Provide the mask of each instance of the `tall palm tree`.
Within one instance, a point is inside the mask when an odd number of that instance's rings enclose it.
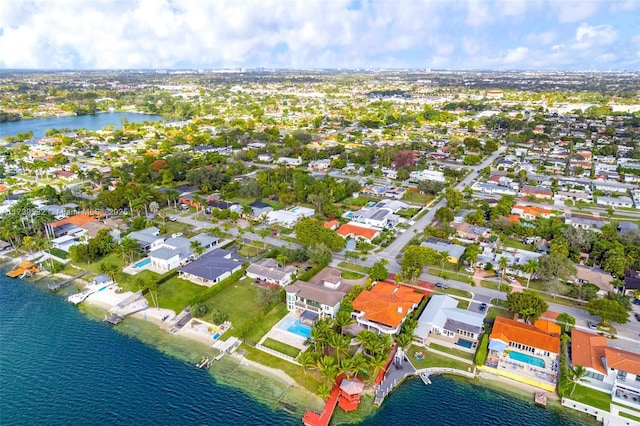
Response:
[[[500,278],[500,285],[502,284],[502,280],[504,279],[507,267],[508,267],[508,261],[506,257],[505,256],[501,256],[498,262],[498,264],[502,272],[502,274]]]
[[[526,273],[528,274],[527,283],[527,288],[529,288],[530,281],[533,274],[538,270],[539,264],[537,260],[535,259],[530,259],[523,265],[522,266],[522,270]]]
[[[120,271],[118,267],[114,264],[106,261],[100,264],[100,268],[101,272],[107,275],[111,280],[116,281],[116,279]]]
[[[378,354],[368,359],[368,368],[371,372],[370,378],[373,382],[380,372],[385,370],[385,367],[387,362],[387,358],[386,354]]]
[[[170,189],[165,192],[165,194],[167,201],[167,205],[170,206],[170,201],[174,201],[174,207],[177,211],[177,201],[179,198],[179,192],[173,189]]]
[[[583,366],[576,365],[571,368],[569,378],[569,383],[573,385],[572,389],[569,395],[570,397],[573,393],[578,383],[585,382],[585,378],[588,373]]]
[[[362,378],[363,375],[367,373],[368,361],[366,356],[362,353],[357,353],[350,359],[352,369],[354,376]]]
[[[307,369],[309,368],[313,368],[316,364],[312,353],[308,350],[301,352],[298,354],[297,361],[302,367],[305,374],[307,373]]]
[[[345,358],[338,361],[338,376],[343,374],[349,381],[355,374],[354,368],[353,358]]]
[[[205,249],[198,240],[194,240],[190,242],[190,247],[195,254],[199,256],[200,255],[204,252]]]
[[[339,360],[341,359],[341,355],[347,348],[349,343],[349,339],[341,334],[333,332],[331,332],[328,336],[327,344],[334,349],[337,359]]]
[[[323,399],[328,399],[330,395],[332,390],[332,386],[329,384],[325,383],[321,383],[318,387],[317,392],[318,396]]]
[[[325,355],[318,360],[317,365],[321,375],[329,381],[333,383],[338,373],[338,367],[336,358],[326,355]]]
[[[344,336],[344,329],[355,322],[350,313],[346,311],[338,311],[335,318],[333,322],[335,327],[340,334]]]

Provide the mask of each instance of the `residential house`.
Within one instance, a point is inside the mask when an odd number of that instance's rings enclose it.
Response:
[[[630,233],[637,232],[640,230],[639,225],[633,222],[624,221],[620,221],[618,225],[617,230],[622,234],[626,234]]]
[[[315,213],[315,209],[300,206],[296,206],[288,210],[283,210],[269,211],[266,216],[267,222],[271,224],[279,224],[286,227],[291,227],[303,218],[306,217],[313,217]]]
[[[430,337],[439,344],[456,345],[459,349],[467,351],[475,351],[484,326],[484,315],[464,309],[458,309],[458,300],[446,295],[433,295],[429,301],[423,312],[418,319],[418,324],[413,334],[413,342],[422,346],[427,346]]]
[[[518,216],[522,219],[529,221],[532,221],[539,217],[547,219],[552,215],[552,211],[550,209],[546,209],[534,206],[530,206],[517,204],[512,208],[511,213]]]
[[[560,328],[555,324],[544,321],[538,321],[533,325],[502,317],[496,317],[489,340],[489,353],[487,359],[486,366],[493,369],[494,373],[550,391],[554,391],[556,386],[559,372],[560,348]]]
[[[295,267],[290,265],[280,267],[275,259],[269,258],[265,258],[252,264],[247,268],[246,273],[248,277],[253,278],[261,282],[278,285],[283,287],[289,284],[292,280],[293,275],[299,270]]]
[[[565,213],[564,218],[565,224],[570,225],[577,229],[587,229],[591,230],[596,231],[600,230],[604,225],[604,220],[599,217],[580,214],[570,213]]]
[[[438,252],[446,252],[448,256],[447,260],[452,263],[457,264],[461,258],[465,250],[465,247],[460,245],[455,244],[450,241],[434,237],[430,237],[420,245],[422,246],[430,248]]]
[[[395,334],[399,332],[401,326],[408,314],[416,308],[423,298],[423,294],[410,287],[379,281],[369,290],[364,290],[354,299],[352,303],[354,311],[352,315],[358,324],[370,330],[385,334]]]
[[[492,229],[476,225],[472,225],[468,223],[457,223],[453,222],[449,225],[456,231],[456,235],[460,238],[467,240],[476,241],[480,241],[489,238]]]
[[[149,257],[151,261],[151,265],[156,269],[160,271],[166,272],[176,268],[195,258],[192,246],[192,242],[197,242],[205,251],[209,250],[218,242],[218,238],[204,234],[200,234],[189,239],[182,237],[172,237],[165,240],[149,253]]]
[[[478,191],[484,194],[490,194],[511,195],[516,195],[516,191],[506,187],[499,185],[488,183],[478,182],[476,181],[470,188],[475,191]]]
[[[326,173],[331,167],[331,160],[329,159],[322,159],[320,160],[314,160],[309,162],[308,165],[308,170],[313,172],[317,172]]]
[[[625,270],[624,285],[625,294],[632,296],[634,295],[634,291],[640,291],[640,271],[634,271],[630,269],[626,271]]]
[[[328,267],[321,271],[308,282],[299,280],[285,287],[287,307],[290,312],[310,312],[323,318],[325,317],[334,318],[340,306],[342,299],[353,286],[347,282],[343,282],[340,270]]]
[[[371,226],[379,228],[392,228],[399,222],[399,216],[386,209],[382,209],[375,207],[370,208],[364,207],[353,214],[352,219],[358,222],[364,223]]]
[[[231,252],[221,249],[216,249],[204,254],[200,257],[179,270],[179,277],[190,281],[196,284],[210,287],[218,283],[236,272],[241,270],[242,264],[236,260],[232,260]]]
[[[591,284],[595,285],[599,288],[598,295],[604,296],[609,292],[614,290],[612,284],[613,278],[611,274],[601,269],[582,265],[574,265],[577,271],[573,280],[576,284],[584,285],[585,284]]]
[[[609,343],[606,337],[578,330],[574,328],[571,334],[571,363],[575,366],[583,366],[586,370],[586,376],[582,381],[582,385],[611,395],[611,402],[622,408],[631,408],[635,416],[640,415],[640,353],[609,347]]]
[[[434,170],[423,170],[417,171],[410,172],[409,181],[416,182],[426,180],[430,180],[438,182],[446,182],[445,176],[443,172]]]
[[[607,196],[601,196],[597,198],[597,204],[603,206],[621,207],[628,208],[633,208],[634,206],[633,201],[630,197],[624,196],[617,197]]]
[[[527,186],[525,186],[520,190],[520,195],[524,197],[531,196],[536,198],[551,199],[553,195],[552,190],[547,188]]]
[[[288,167],[293,167],[300,166],[302,163],[302,159],[301,157],[295,158],[285,157],[281,157],[277,159],[276,158],[275,163],[284,165]]]
[[[462,209],[454,213],[453,223],[464,223],[466,216],[470,214],[473,211],[466,209]]]
[[[131,232],[126,236],[136,241],[137,241],[143,251],[150,251],[155,249],[159,247],[164,242],[165,238],[159,236],[159,229],[156,227],[151,227],[141,230]]]
[[[256,219],[260,218],[264,216],[269,212],[273,211],[273,208],[268,204],[263,202],[257,201],[256,201],[249,204],[252,210],[252,217]]]
[[[365,240],[370,242],[374,238],[379,235],[380,230],[376,228],[354,222],[349,222],[349,223],[341,225],[336,232],[346,238],[351,238]]]

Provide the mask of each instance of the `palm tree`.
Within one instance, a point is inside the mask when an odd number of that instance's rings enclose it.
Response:
[[[528,274],[527,285],[527,290],[529,287],[530,281],[533,274],[538,270],[538,265],[539,267],[538,261],[535,259],[530,259],[523,265],[522,266],[522,270],[526,273]]]
[[[569,395],[570,397],[573,393],[578,383],[585,382],[585,379],[588,373],[585,368],[585,367],[577,365],[572,367],[570,371],[569,383],[573,385],[572,389]]]
[[[338,333],[333,332],[328,335],[328,342],[329,346],[333,348],[335,352],[337,360],[340,360],[341,353],[347,349],[349,342],[349,338]]]
[[[506,271],[507,266],[508,268],[508,261],[506,257],[505,256],[501,256],[498,262],[498,264],[501,270],[502,270],[502,274],[500,278],[500,280],[499,287],[500,287],[504,278]]]
[[[101,272],[107,275],[111,280],[116,281],[116,279],[120,271],[118,267],[114,264],[106,261],[100,264],[100,268]]]
[[[133,215],[133,212],[137,212],[136,216],[139,216],[139,213],[142,209],[144,207],[146,208],[142,199],[138,198],[134,198],[134,199],[130,201],[131,214]]]
[[[155,279],[150,279],[145,282],[144,288],[148,291],[151,298],[156,308],[159,306],[158,303],[158,283]]]
[[[355,322],[350,313],[346,311],[338,311],[335,318],[334,322],[334,326],[336,327],[338,332],[342,335],[344,335],[344,329]]]
[[[307,368],[313,368],[316,364],[312,353],[308,350],[301,352],[298,354],[297,361],[301,366],[302,367],[305,374],[307,373]]]
[[[149,204],[149,211],[155,214],[156,213],[159,211],[159,204],[155,201],[151,201]]]
[[[351,367],[353,372],[355,376],[359,376],[359,374],[361,378],[363,374],[366,374],[367,370],[368,363],[367,359],[364,354],[358,353],[351,358]]]
[[[31,236],[25,236],[23,239],[22,243],[25,248],[29,250],[29,254],[30,253],[32,257],[33,255],[34,238]]]
[[[161,219],[162,221],[162,223],[163,233],[166,227],[166,223],[167,213],[163,210],[158,213],[158,215]]]
[[[266,236],[267,238],[270,234],[271,232],[268,228],[265,228],[258,230],[257,234],[262,238],[262,242],[263,248],[266,248]]]
[[[377,354],[368,360],[368,367],[371,371],[371,375],[370,377],[373,382],[380,372],[385,370],[385,367],[387,362],[387,358],[386,354]]]
[[[174,207],[177,211],[177,201],[179,197],[179,195],[178,191],[171,189],[170,189],[165,192],[165,194],[167,201],[167,205],[170,206],[170,201],[174,200]]]
[[[447,252],[445,251],[439,251],[437,255],[437,259],[440,264],[441,270],[444,270],[444,264],[446,260],[447,260],[449,256]]]
[[[323,399],[328,399],[330,395],[332,390],[332,386],[326,383],[321,383],[318,387],[317,392],[318,396]]]
[[[243,217],[247,217],[253,214],[253,208],[249,205],[242,205],[242,209],[241,212]]]
[[[205,248],[202,246],[200,242],[196,240],[192,240],[190,243],[190,247],[195,254],[199,256],[200,255],[204,252]]]
[[[329,329],[327,323],[324,321],[318,321],[311,331],[310,336],[314,344],[315,351],[319,353],[323,353],[324,349],[324,345],[326,344],[328,337]]]
[[[318,360],[317,365],[321,375],[330,382],[334,382],[338,372],[337,360],[333,357],[325,355]]]
[[[556,319],[557,322],[562,324],[563,331],[566,333],[570,330],[569,329],[575,326],[575,318],[570,315],[567,313],[561,313]]]
[[[199,217],[201,210],[204,210],[204,206],[205,198],[200,195],[196,194],[193,197],[193,204],[191,204],[196,206],[196,217]]]
[[[405,348],[410,344],[412,340],[412,336],[410,334],[406,333],[400,333],[395,336],[396,341],[400,347]]]
[[[352,378],[355,374],[355,372],[353,366],[353,358],[344,358],[346,359],[339,360],[338,367],[338,376],[343,374],[346,378],[348,380]]]
[[[369,354],[371,354],[370,348],[372,347],[372,343],[375,338],[376,334],[373,332],[369,330],[362,330],[357,334],[356,339]]]

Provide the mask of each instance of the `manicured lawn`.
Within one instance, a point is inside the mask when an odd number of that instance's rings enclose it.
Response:
[[[339,267],[345,269],[362,273],[366,275],[369,272],[367,267],[350,263],[344,262],[342,262],[338,264]]]
[[[640,422],[640,416],[635,416],[622,411],[620,411],[619,414],[621,417],[628,418],[637,422]]]
[[[509,286],[505,283],[503,283],[499,286],[497,282],[486,280],[481,280],[481,283],[482,287],[488,288],[501,291],[506,293]]]
[[[494,319],[499,316],[502,317],[509,318],[513,319],[513,315],[510,311],[503,309],[495,307],[492,307],[487,310],[486,318],[485,321],[492,323],[496,320]]]
[[[424,348],[412,345],[408,351],[408,356],[411,362],[417,369],[433,367],[441,367],[458,369],[466,372],[471,366],[467,363],[449,358],[449,357],[433,353]],[[416,352],[423,352],[424,356],[424,360],[418,360],[414,357]]]
[[[458,303],[457,307],[460,309],[468,309],[470,302],[466,300],[460,300]]]
[[[253,244],[246,244],[240,247],[237,251],[239,255],[247,258],[251,258],[256,256],[268,250],[271,246],[267,244],[264,245],[257,243]]]
[[[349,206],[354,206],[361,207],[365,205],[370,201],[376,201],[376,200],[365,197],[360,197],[356,198],[348,198],[342,201],[342,204]]]
[[[205,303],[209,310],[215,309],[224,312],[228,315],[228,320],[231,321],[235,329],[240,329],[261,311],[262,307],[257,300],[258,287],[251,284],[254,281],[250,278],[245,278],[225,289],[208,300]]]
[[[468,298],[472,298],[472,295],[468,292],[467,291],[455,288],[440,289],[436,288],[436,289],[452,295],[457,296]]]
[[[190,232],[192,228],[190,225],[179,222],[172,222],[167,219],[165,222],[164,232],[164,236],[171,236],[172,234]],[[162,226],[162,219],[156,220],[154,225],[161,229]]]
[[[286,355],[290,356],[294,358],[300,353],[300,349],[297,348],[270,338],[267,338],[263,343],[264,346]]]
[[[474,354],[466,352],[454,348],[450,348],[434,343],[430,343],[429,347],[439,351],[453,355],[464,359],[473,360]]]
[[[609,411],[610,408],[611,398],[610,394],[589,388],[578,384],[576,387],[574,393],[567,397],[577,401],[594,407],[600,409],[604,410]]]
[[[342,278],[349,279],[356,279],[363,278],[365,275],[359,273],[346,270],[342,270]]]
[[[533,245],[531,244],[528,245],[523,243],[524,242],[519,241],[509,238],[504,242],[504,246],[519,249],[533,251]]]
[[[402,200],[407,202],[420,204],[424,205],[434,198],[434,195],[430,194],[422,194],[417,191],[407,191],[403,197]]]
[[[404,218],[410,219],[411,218],[419,211],[419,209],[414,207],[415,208],[410,208],[405,210],[401,210],[397,212],[398,215]]]
[[[279,321],[286,315],[289,314],[285,304],[282,303],[273,308],[269,313],[267,313],[263,319],[252,327],[244,337],[245,341],[249,344],[255,344]]]
[[[165,282],[158,287],[158,302],[161,307],[173,310],[176,314],[180,313],[183,309],[189,305],[189,300],[196,295],[206,290],[207,287],[197,285],[186,280],[175,277]],[[148,294],[147,297],[151,306],[153,305]]]

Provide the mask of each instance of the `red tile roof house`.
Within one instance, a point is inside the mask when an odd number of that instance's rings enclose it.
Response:
[[[554,391],[557,383],[560,356],[560,339],[557,332],[549,332],[550,326],[544,321],[537,321],[535,325],[531,325],[507,318],[497,317],[494,323],[490,337],[488,349],[489,353],[486,364],[496,374],[503,376],[550,391]]]
[[[393,335],[399,332],[402,324],[406,318],[406,316],[416,308],[424,297],[423,293],[418,293],[415,289],[401,285],[397,285],[385,282],[377,282],[371,289],[363,291],[354,299],[352,303],[354,311],[353,315],[358,324],[375,332]]]
[[[622,406],[633,411],[635,416],[640,416],[640,355],[636,350],[635,352],[609,347],[606,337],[578,330],[574,328],[571,335],[571,361],[574,366],[582,366],[588,371],[582,385],[611,395],[611,403]]]
[[[370,241],[380,234],[377,228],[366,227],[353,223],[347,223],[349,224],[344,224],[338,228],[336,232],[345,238],[351,237],[355,239],[361,239],[365,240]]]

